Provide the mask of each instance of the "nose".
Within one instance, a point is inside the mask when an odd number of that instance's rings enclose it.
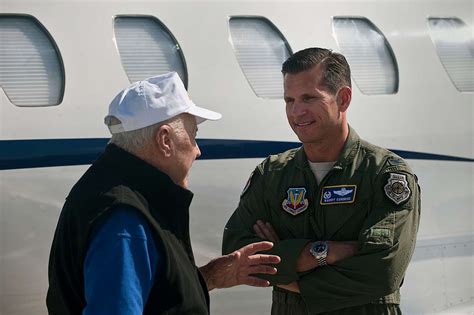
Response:
[[[296,101],[295,101],[291,109],[291,114],[295,116],[300,116],[305,114],[306,112],[306,106],[300,102]]]

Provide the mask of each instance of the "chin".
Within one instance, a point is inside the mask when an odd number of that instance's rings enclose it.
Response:
[[[317,136],[316,138],[315,133],[296,133],[297,136],[301,143],[315,142],[317,140]]]
[[[321,142],[325,139],[315,135],[305,135],[303,136],[298,136],[299,140],[304,144],[316,144]]]
[[[318,129],[313,127],[315,127],[316,126],[312,126],[312,128],[304,127],[306,128],[300,128],[296,127],[292,128],[294,132],[301,141],[303,139],[314,138],[317,133],[318,133]]]
[[[182,187],[187,189],[188,187],[188,177],[184,178],[182,181],[182,185],[181,185]]]

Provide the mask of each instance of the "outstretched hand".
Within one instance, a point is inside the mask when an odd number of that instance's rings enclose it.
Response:
[[[260,279],[251,275],[258,274],[275,274],[277,269],[267,264],[276,264],[280,262],[280,257],[273,255],[257,254],[257,252],[269,250],[274,246],[271,242],[260,242],[247,245],[229,254],[211,260],[207,265],[200,267],[200,271],[205,279],[209,291],[215,288],[226,288],[242,284],[260,287],[267,287],[270,283],[266,280]]]

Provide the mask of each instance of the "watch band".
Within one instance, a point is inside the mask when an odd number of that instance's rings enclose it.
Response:
[[[327,264],[326,257],[319,257],[317,258],[318,264],[318,266],[326,266]]]
[[[328,245],[326,241],[318,241],[314,242],[310,249],[310,254],[314,257],[318,264],[318,266],[325,266],[327,265],[327,261],[326,259],[328,251]]]

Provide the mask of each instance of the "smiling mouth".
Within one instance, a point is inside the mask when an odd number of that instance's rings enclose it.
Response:
[[[308,126],[314,123],[316,121],[312,120],[314,121],[303,122],[297,123],[294,124],[298,127],[303,127]]]

